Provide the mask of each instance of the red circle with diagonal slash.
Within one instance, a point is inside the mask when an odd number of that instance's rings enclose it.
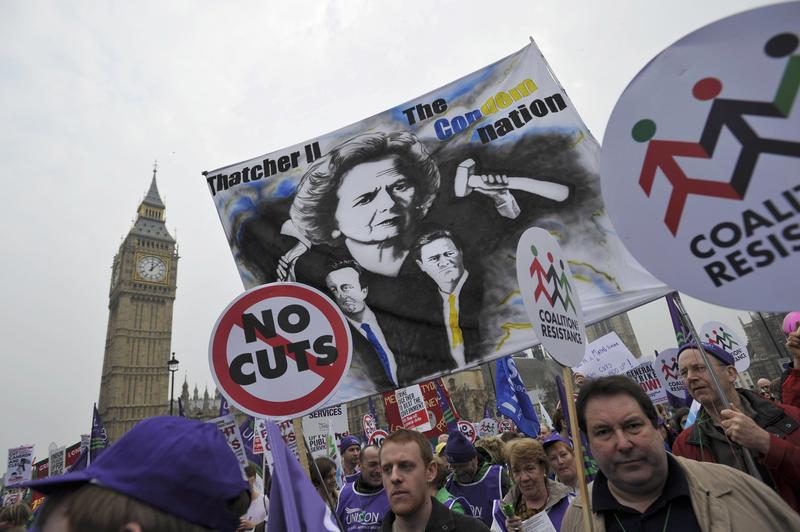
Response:
[[[309,286],[297,283],[274,283],[256,287],[243,293],[231,302],[218,319],[211,336],[209,348],[209,362],[212,375],[221,393],[234,405],[242,411],[254,416],[282,418],[299,416],[317,409],[331,397],[348,372],[352,356],[352,341],[347,321],[336,304],[321,292]],[[276,303],[279,298],[319,312],[327,322],[321,325],[317,323],[309,325],[312,340],[320,334],[332,334],[338,358],[329,366],[315,366],[313,353],[309,357],[309,370],[323,377],[320,384],[300,397],[284,401],[267,400],[251,393],[244,386],[233,381],[230,372],[228,341],[235,328],[242,328],[243,314],[258,304],[260,310],[271,309],[275,317],[285,305]],[[289,342],[279,334],[271,339],[266,339],[258,334],[258,340],[273,347]],[[254,359],[252,363],[257,385],[268,387],[271,381],[260,376]],[[289,366],[286,372],[272,381],[279,379],[290,379],[298,373]],[[276,301],[275,308],[270,307],[269,300]],[[286,357],[292,359],[291,355],[287,353]]]

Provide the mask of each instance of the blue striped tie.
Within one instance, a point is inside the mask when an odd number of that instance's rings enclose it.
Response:
[[[376,335],[375,335],[370,326],[366,323],[362,323],[361,327],[366,334],[368,340],[373,346],[378,355],[386,373],[391,383],[397,385],[392,376],[390,363],[387,354]]]

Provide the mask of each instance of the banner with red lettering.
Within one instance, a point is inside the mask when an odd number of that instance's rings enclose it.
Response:
[[[433,438],[448,433],[447,421],[443,413],[442,406],[439,395],[436,390],[435,381],[427,381],[419,385],[425,404],[432,429],[424,432],[426,438]],[[404,427],[396,397],[394,392],[385,392],[383,396],[387,426],[390,432]],[[455,409],[452,405],[449,393],[439,378],[440,389],[446,401],[450,402],[450,408],[455,414]]]

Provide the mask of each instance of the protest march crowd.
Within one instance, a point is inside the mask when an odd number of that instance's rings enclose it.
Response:
[[[212,424],[170,415],[145,419],[88,464],[81,460],[65,474],[26,482],[19,486],[47,496],[34,513],[23,499],[0,509],[0,529],[53,531],[336,530],[352,531],[457,530],[461,531],[584,530],[590,518],[594,531],[659,530],[800,530],[800,369],[800,313],[792,313],[784,319],[785,345],[794,358],[776,383],[760,382],[756,390],[734,388],[737,373],[732,356],[717,345],[703,343],[707,366],[695,342],[679,348],[678,365],[688,394],[700,405],[692,421],[687,409],[654,405],[641,386],[625,374],[588,379],[575,374],[577,419],[585,455],[579,456],[560,403],[554,428],[537,424],[535,435],[514,431],[477,438],[474,444],[457,427],[432,442],[416,430],[397,429],[380,443],[366,445],[352,433],[341,438],[335,460],[317,456],[304,471],[273,423],[269,425],[274,465],[264,471],[263,493],[258,487],[259,465],[251,463],[243,469],[221,431]],[[587,482],[591,512],[587,512],[581,477]],[[725,397],[718,395],[713,375]]]

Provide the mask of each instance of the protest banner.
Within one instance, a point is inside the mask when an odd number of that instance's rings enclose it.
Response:
[[[221,393],[240,410],[255,416],[278,418],[298,416],[315,410],[328,401],[342,381],[350,366],[352,342],[348,325],[341,311],[326,295],[311,287],[295,283],[275,283],[246,291],[231,302],[218,319],[212,333],[209,349],[209,361],[212,375]]]
[[[331,402],[338,403],[407,385],[518,352],[538,343],[519,299],[513,257],[520,234],[535,224],[559,233],[566,256],[578,275],[574,290],[581,294],[589,324],[665,295],[667,289],[636,264],[612,231],[599,192],[599,148],[534,44],[436,90],[339,130],[275,151],[203,173],[245,287],[291,279],[333,295],[348,317],[356,344],[351,374]],[[444,273],[427,266],[440,245],[453,248],[456,257]],[[335,286],[345,277],[354,289],[346,295]],[[455,281],[462,284],[458,301],[448,287]],[[443,307],[440,291],[448,295],[448,307]],[[447,227],[451,234],[429,232]]]
[[[602,155],[602,193],[611,219],[624,244],[648,270],[670,286],[694,297],[726,307],[764,311],[785,311],[797,305],[796,281],[798,241],[800,237],[800,185],[796,184],[800,163],[800,129],[790,112],[798,95],[797,70],[799,12],[797,2],[786,2],[750,10],[716,21],[684,37],[660,53],[639,72],[618,100],[605,132]]]
[[[207,423],[213,423],[225,437],[229,446],[239,462],[243,471],[248,464],[247,458],[244,449],[244,445],[242,437],[233,414],[226,415],[211,419]]]
[[[478,436],[476,427],[473,423],[466,420],[459,420],[457,423],[458,430],[472,443],[476,441]]]
[[[590,378],[601,376],[619,375],[636,366],[639,362],[614,331],[588,344],[586,348],[586,353],[580,364],[574,367],[574,371]]]
[[[707,343],[719,346],[733,357],[736,370],[741,373],[747,370],[750,365],[750,358],[746,343],[732,328],[718,321],[709,321],[702,325],[700,331],[701,341]]]
[[[396,390],[395,395],[400,417],[401,423],[404,428],[425,432],[432,428],[430,418],[426,407],[425,400],[419,385],[414,385],[409,387]]]
[[[23,482],[30,481],[33,477],[33,457],[34,445],[25,445],[18,447],[9,449],[8,453],[7,468],[3,484],[7,487],[12,487]]]
[[[657,374],[652,361],[646,361],[623,373],[639,384],[646,393],[653,404],[662,404],[668,402],[667,393]]]
[[[320,409],[302,418],[302,428],[312,456],[328,456],[328,444],[327,439],[329,434],[333,435],[336,447],[340,444],[343,437],[349,435],[347,405],[336,405]]]
[[[448,423],[455,421],[456,413],[451,401],[449,392],[439,378],[431,381],[424,382],[419,385],[422,392],[429,420],[434,421],[430,430],[424,431],[425,436],[430,439],[437,437],[442,434],[448,434]],[[389,432],[402,428],[403,424],[398,405],[396,396],[394,392],[384,392],[383,397],[387,428]]]

